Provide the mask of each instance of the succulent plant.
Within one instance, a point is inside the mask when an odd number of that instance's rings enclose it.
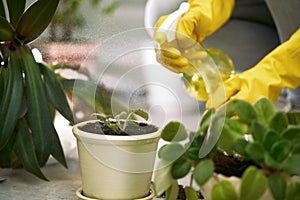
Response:
[[[245,101],[236,99],[229,102],[216,110],[213,108],[207,111],[202,117],[200,121],[199,129],[195,132],[187,131],[182,123],[178,122],[171,122],[165,126],[160,137],[168,143],[159,149],[160,164],[161,168],[157,171],[154,180],[154,187],[158,195],[165,191],[167,192],[167,199],[175,199],[178,191],[177,180],[191,175],[191,184],[187,186],[185,191],[188,199],[197,199],[196,190],[193,183],[195,183],[200,189],[217,174],[240,177],[242,181],[238,192],[231,183],[227,181],[221,181],[215,184],[212,189],[210,199],[259,199],[268,188],[274,199],[294,199],[300,196],[300,112],[284,112],[275,110],[273,105],[267,98],[262,98],[253,105]],[[203,153],[204,148],[208,148],[207,144],[211,145],[210,151],[206,154]]]

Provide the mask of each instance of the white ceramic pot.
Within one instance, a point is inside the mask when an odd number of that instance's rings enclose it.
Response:
[[[88,123],[92,123],[99,120],[93,120],[80,123],[73,127],[73,135],[77,138],[78,152],[79,155],[83,194],[87,197],[101,199],[136,199],[145,197],[149,195],[151,181],[157,149],[158,141],[160,137],[160,130],[159,128],[153,133],[136,136],[123,136],[105,135],[90,133],[81,130],[78,128]]]

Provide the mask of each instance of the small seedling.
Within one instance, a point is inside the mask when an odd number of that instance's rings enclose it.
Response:
[[[119,134],[125,133],[125,130],[128,125],[128,123],[130,123],[138,125],[138,122],[137,122],[131,119],[134,114],[139,116],[146,120],[148,120],[149,116],[148,113],[140,109],[136,109],[138,110],[133,110],[128,113],[125,112],[125,111],[118,114],[114,116],[112,115],[108,115],[100,113],[94,113],[93,116],[95,116],[107,126],[109,127],[115,132]],[[122,124],[121,122],[122,120]]]

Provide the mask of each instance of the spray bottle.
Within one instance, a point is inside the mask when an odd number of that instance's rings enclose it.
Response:
[[[220,86],[223,82],[225,80],[231,77],[234,73],[234,68],[233,63],[230,57],[223,51],[219,49],[215,48],[203,48],[197,41],[197,44],[188,49],[185,49],[183,53],[176,49],[172,48],[176,46],[176,29],[178,21],[183,14],[188,11],[189,3],[185,2],[180,5],[179,9],[172,13],[167,18],[162,24],[156,31],[154,35],[154,40],[157,48],[161,48],[163,46],[172,47],[167,50],[173,50],[182,55],[189,55],[188,58],[189,64],[183,69],[181,74],[187,93],[199,100],[206,101],[209,97],[209,96],[214,94],[218,98],[220,99],[217,91],[220,90]],[[224,91],[223,94],[224,97]]]

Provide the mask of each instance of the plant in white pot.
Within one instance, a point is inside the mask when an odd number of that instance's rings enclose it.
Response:
[[[176,199],[178,191],[178,180],[190,175],[190,185],[184,186],[186,199],[192,200],[201,198],[196,191],[200,189],[204,199],[223,200],[256,200],[260,199],[267,200],[273,199],[278,200],[300,199],[300,113],[276,111],[272,103],[264,97],[253,105],[243,100],[232,100],[217,110],[213,109],[208,110],[202,117],[199,128],[196,132],[188,132],[180,122],[171,122],[163,128],[161,136],[168,143],[160,148],[158,154],[164,166],[158,170],[154,178],[154,190],[159,195],[166,190],[166,199]],[[205,149],[205,144],[210,144],[211,148]],[[207,134],[211,136],[206,138]]]
[[[137,110],[131,112],[126,119],[120,119],[119,115],[113,118],[98,113],[98,120],[91,120],[80,123],[74,126],[73,133],[77,139],[82,181],[82,190],[77,191],[77,195],[83,199],[152,199],[154,195],[150,188],[157,147],[160,136],[160,128],[145,122],[131,120],[130,117],[134,113],[146,119],[148,118],[148,114],[141,110]]]

